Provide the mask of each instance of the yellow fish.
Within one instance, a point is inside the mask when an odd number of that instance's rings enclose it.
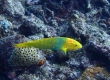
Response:
[[[54,37],[50,38],[45,38],[37,40],[30,41],[16,44],[13,45],[18,48],[25,47],[33,47],[41,49],[45,49],[58,50],[62,50],[66,53],[68,51],[73,50],[77,50],[81,48],[82,48],[82,44],[81,44],[77,41],[71,38],[63,37]]]

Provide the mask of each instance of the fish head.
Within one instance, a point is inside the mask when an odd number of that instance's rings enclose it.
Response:
[[[82,48],[82,44],[79,42],[73,39],[69,38],[67,38],[66,45],[64,46],[68,49],[66,50],[77,50]]]

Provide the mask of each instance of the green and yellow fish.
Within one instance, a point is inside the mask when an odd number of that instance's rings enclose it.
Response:
[[[58,50],[62,50],[66,53],[68,51],[73,50],[77,50],[83,47],[82,46],[78,41],[77,41],[71,38],[63,37],[54,37],[50,38],[45,38],[37,40],[30,41],[16,44],[13,45],[18,48],[25,47],[33,47],[41,49],[45,49]]]

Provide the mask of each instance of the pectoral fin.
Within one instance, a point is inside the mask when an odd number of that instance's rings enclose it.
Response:
[[[67,49],[68,48],[62,48],[62,49],[66,55]]]

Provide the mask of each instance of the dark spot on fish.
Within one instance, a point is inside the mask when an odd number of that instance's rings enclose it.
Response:
[[[75,47],[78,46],[76,43]]]

